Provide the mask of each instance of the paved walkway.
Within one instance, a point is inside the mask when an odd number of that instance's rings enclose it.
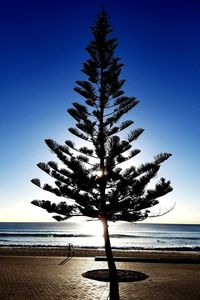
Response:
[[[108,283],[100,282],[87,279],[80,275],[87,270],[102,268],[107,268],[106,262],[95,262],[93,258],[74,258],[69,261],[63,266],[58,265],[62,260],[61,258],[51,257],[5,257],[0,257],[0,299],[5,300],[72,300],[76,299],[85,300],[104,300],[108,299]],[[116,267],[124,269],[129,269],[143,272],[149,275],[149,278],[144,281],[128,283],[120,283],[120,290],[121,300],[200,300],[200,265],[191,264],[175,264],[145,263],[118,262]]]

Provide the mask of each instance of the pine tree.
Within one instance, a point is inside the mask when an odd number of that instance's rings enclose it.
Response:
[[[78,147],[70,140],[66,140],[63,146],[50,139],[45,140],[46,144],[57,157],[64,167],[60,167],[56,162],[39,163],[38,167],[55,179],[55,187],[48,184],[41,185],[40,180],[36,178],[31,180],[35,185],[60,197],[68,199],[57,204],[46,200],[35,200],[31,203],[45,209],[50,213],[56,213],[53,217],[58,221],[62,221],[74,216],[84,216],[101,220],[104,228],[104,234],[105,248],[110,276],[110,299],[119,299],[119,293],[117,273],[111,247],[107,221],[120,221],[134,222],[146,219],[149,215],[149,209],[159,203],[158,198],[173,190],[170,183],[163,178],[159,180],[153,189],[148,188],[148,184],[157,174],[161,164],[172,155],[168,153],[162,153],[156,156],[152,162],[143,164],[138,167],[132,165],[124,170],[123,163],[134,158],[141,150],[132,148],[132,143],[142,134],[143,128],[131,129],[125,140],[121,138],[120,133],[133,124],[132,120],[122,120],[123,116],[138,104],[138,100],[134,97],[125,96],[122,87],[125,81],[119,77],[123,66],[119,59],[115,54],[115,50],[118,45],[117,39],[109,36],[113,31],[108,19],[106,12],[102,10],[92,30],[93,38],[86,49],[89,54],[89,58],[83,65],[82,72],[87,76],[87,80],[76,81],[75,91],[84,98],[84,102],[74,102],[68,113],[76,120],[76,128],[69,128],[69,132],[84,141],[86,146]]]

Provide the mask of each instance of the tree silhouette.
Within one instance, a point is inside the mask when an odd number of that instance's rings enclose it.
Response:
[[[123,116],[138,104],[138,100],[134,97],[125,96],[122,87],[126,80],[120,78],[122,66],[120,60],[115,54],[115,50],[118,44],[116,38],[109,37],[112,31],[106,12],[102,10],[92,30],[93,39],[86,48],[90,58],[83,64],[82,72],[87,76],[87,80],[76,81],[77,86],[73,89],[83,97],[85,102],[79,103],[75,102],[68,112],[76,121],[76,128],[69,128],[70,133],[83,140],[86,146],[77,147],[71,140],[66,140],[63,146],[50,139],[45,140],[46,144],[62,163],[62,167],[52,160],[47,163],[39,163],[38,167],[55,179],[55,187],[48,184],[42,186],[39,179],[32,179],[33,183],[41,188],[54,194],[59,197],[65,197],[68,202],[52,203],[47,200],[35,200],[31,203],[45,209],[50,213],[57,213],[52,217],[61,222],[73,216],[85,216],[98,219],[103,223],[105,248],[110,276],[110,299],[119,299],[119,294],[117,273],[111,247],[108,226],[108,221],[120,221],[134,222],[143,220],[149,216],[149,209],[159,203],[158,198],[173,190],[170,183],[163,178],[159,180],[153,189],[148,188],[148,183],[156,176],[161,164],[172,155],[168,153],[162,153],[156,156],[152,162],[143,164],[138,167],[132,166],[123,169],[123,164],[140,153],[140,149],[132,149],[132,143],[142,134],[143,128],[132,129],[124,140],[121,136],[121,132],[133,124],[133,120],[123,120]]]

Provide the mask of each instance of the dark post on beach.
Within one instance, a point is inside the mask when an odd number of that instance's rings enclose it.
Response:
[[[53,203],[47,200],[33,200],[32,204],[45,209],[50,213],[56,213],[53,217],[58,221],[63,221],[73,216],[83,216],[101,221],[104,229],[104,242],[110,278],[110,299],[115,300],[120,299],[118,274],[112,252],[108,224],[109,220],[115,222],[119,221],[134,222],[146,219],[151,214],[149,209],[159,203],[158,198],[172,191],[170,182],[161,177],[152,189],[148,187],[149,182],[156,177],[162,163],[170,157],[171,153],[160,153],[150,162],[142,164],[136,167],[132,162],[135,156],[139,154],[141,150],[132,148],[132,143],[144,132],[142,128],[131,129],[127,136],[120,134],[135,122],[130,118],[124,121],[124,115],[130,112],[139,102],[135,97],[126,96],[122,90],[125,80],[119,77],[123,66],[120,59],[115,53],[118,43],[116,38],[112,36],[113,30],[106,13],[103,9],[98,16],[97,20],[92,28],[93,39],[86,48],[89,57],[83,65],[82,71],[86,77],[86,80],[78,80],[74,89],[83,99],[78,102],[74,102],[68,112],[76,122],[75,127],[70,127],[69,132],[82,140],[86,144],[83,146],[77,145],[71,140],[66,140],[63,146],[51,139],[44,140],[50,150],[56,155],[62,166],[59,166],[57,162],[51,161],[47,163],[38,163],[39,168],[55,179],[55,186],[47,184],[41,185],[40,180],[36,178],[32,179],[33,183],[41,188],[58,196],[66,198],[66,202]]]

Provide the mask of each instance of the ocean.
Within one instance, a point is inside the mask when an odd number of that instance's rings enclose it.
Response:
[[[0,223],[0,246],[66,246],[70,243],[74,245],[74,247],[95,248],[103,248],[104,242],[102,235],[102,227],[100,221],[83,221],[76,223],[67,221],[59,223],[54,222],[28,223],[24,223],[4,222]],[[147,249],[158,250],[177,250],[200,251],[200,225],[186,224],[161,224],[133,223],[117,222],[119,223],[111,223],[109,227],[112,247],[114,249],[143,250]]]

